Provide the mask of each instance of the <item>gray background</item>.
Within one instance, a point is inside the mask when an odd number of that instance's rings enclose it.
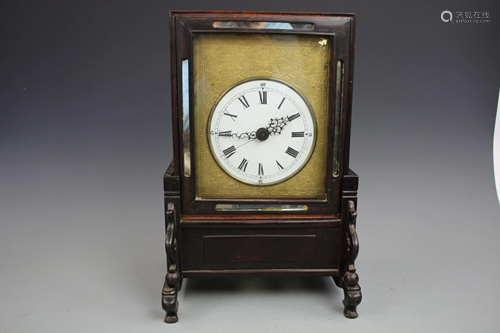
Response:
[[[500,77],[500,3],[496,1],[250,1],[246,2],[216,1],[5,1],[0,1],[0,332],[293,332],[326,330],[348,332],[500,332],[500,241],[500,211],[494,185],[492,158],[493,130]],[[364,298],[356,321],[342,318],[342,292],[327,278],[186,280],[180,296],[179,324],[165,325],[159,299],[165,271],[162,176],[172,157],[170,110],[168,11],[174,9],[354,12],[358,15],[352,134],[351,168],[360,175],[358,230],[361,244],[357,265]],[[491,23],[449,24],[440,20],[442,10],[457,12],[489,11]]]

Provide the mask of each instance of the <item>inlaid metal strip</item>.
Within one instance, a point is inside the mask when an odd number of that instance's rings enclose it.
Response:
[[[183,113],[182,111],[183,133],[183,145],[184,149],[183,153],[184,159],[184,175],[188,178],[191,174],[191,161],[190,157],[191,149],[190,132],[189,109],[190,105],[189,104],[189,61],[186,59],[182,61],[182,100],[183,102],[182,107]]]

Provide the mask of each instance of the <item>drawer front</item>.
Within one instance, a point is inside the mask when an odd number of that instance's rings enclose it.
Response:
[[[229,270],[274,269],[338,269],[340,252],[340,228],[336,227],[302,228],[281,228],[190,228],[182,229],[182,254],[183,271]]]
[[[253,235],[203,235],[204,255],[204,262],[209,264],[226,263],[261,263],[276,262],[280,263],[295,262],[314,262],[316,253],[316,235],[268,235],[257,234]]]

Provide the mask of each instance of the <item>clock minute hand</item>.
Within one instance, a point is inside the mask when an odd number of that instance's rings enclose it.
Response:
[[[261,141],[265,141],[271,135],[280,135],[284,128],[292,118],[288,116],[285,117],[275,118],[271,118],[268,123],[268,126],[259,128],[257,131],[238,133],[233,133],[230,131],[224,132],[220,132],[219,136],[231,138],[244,139],[253,140],[257,138]]]
[[[232,131],[220,131],[222,132],[218,132],[218,136],[221,137],[232,138],[241,139],[245,139],[252,140],[256,138],[256,131],[250,132],[244,132],[240,134],[238,133],[232,133]]]

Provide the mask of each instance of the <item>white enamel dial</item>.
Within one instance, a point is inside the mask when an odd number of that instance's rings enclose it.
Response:
[[[209,119],[208,130],[209,141],[213,156],[217,162],[228,175],[242,182],[254,185],[269,185],[281,182],[295,175],[307,162],[313,150],[316,137],[316,126],[313,112],[303,97],[293,88],[283,82],[267,79],[254,79],[236,85],[229,89],[218,102],[213,110]]]

